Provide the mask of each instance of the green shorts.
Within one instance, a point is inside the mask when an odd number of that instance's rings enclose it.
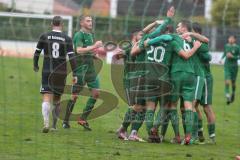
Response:
[[[179,97],[182,97],[184,101],[187,101],[192,102],[194,99],[195,88],[196,82],[196,77],[193,73],[181,72],[174,72],[176,73],[171,73],[171,81],[173,85],[173,91],[171,97],[171,102],[175,102],[174,103],[178,101]]]
[[[166,106],[166,103],[167,105],[170,101],[171,96],[169,95],[163,95],[165,96],[150,98],[146,99],[146,101],[154,102],[157,106],[158,103],[162,108],[162,106]]]
[[[232,65],[230,66],[224,66],[224,76],[225,80],[229,80],[236,81],[238,72],[238,66],[236,65]]]
[[[213,89],[213,79],[212,75],[208,75],[208,77],[207,75],[204,82],[204,86],[202,96],[200,102],[201,105],[205,105],[209,104],[207,105],[212,105],[212,101]]]
[[[80,78],[80,81],[78,76],[78,80],[77,84],[72,86],[72,94],[79,94],[85,85],[87,85],[87,86],[90,90],[95,89],[99,89],[100,87],[99,79],[97,76],[95,80],[88,82],[81,80]]]
[[[197,76],[196,79],[196,85],[195,89],[194,100],[201,100],[203,92],[204,84],[205,82],[205,78],[203,77]]]

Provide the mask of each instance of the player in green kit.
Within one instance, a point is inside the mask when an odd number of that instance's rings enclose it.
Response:
[[[149,39],[145,41],[146,53],[146,62],[149,63],[157,63],[161,64],[166,67],[167,67],[167,73],[166,73],[161,77],[157,76],[159,75],[159,70],[157,65],[147,65],[146,71],[147,69],[149,72],[148,77],[147,75],[146,86],[151,85],[151,81],[157,77],[163,81],[168,82],[169,82],[169,67],[171,62],[172,52],[172,47],[171,43],[172,37],[168,35],[170,39],[165,38],[163,42],[161,39],[160,41],[160,36],[153,39]],[[168,95],[161,97],[150,97],[146,99],[147,107],[147,115],[145,120],[146,122],[146,126],[148,134],[148,141],[151,143],[157,143],[161,142],[158,132],[158,127],[160,126],[161,120],[161,113],[160,109],[168,105]],[[168,34],[173,32],[173,27],[169,25],[162,31],[164,34]],[[159,102],[160,108],[156,118],[154,119],[154,114],[157,106],[158,100]],[[161,37],[165,36],[168,36],[166,35],[162,35]]]
[[[200,64],[205,76],[204,81],[204,85],[203,87],[201,99],[197,101],[195,107],[198,114],[198,133],[199,141],[202,142],[204,141],[203,132],[202,116],[201,112],[198,107],[199,103],[202,105],[207,118],[208,124],[208,130],[210,141],[210,143],[215,143],[215,115],[213,110],[211,106],[212,104],[213,84],[213,77],[211,73],[210,67],[211,55],[209,54],[209,50],[208,43],[202,43],[196,54],[198,55],[200,60]],[[196,22],[192,24],[192,27],[193,33],[189,34],[196,38],[198,38],[197,34],[202,34],[202,29],[199,23]]]
[[[238,70],[238,64],[237,60],[239,59],[239,55],[240,51],[239,47],[236,43],[236,39],[235,36],[231,35],[228,39],[228,45],[227,43],[224,47],[224,52],[221,59],[221,64],[222,62],[222,61],[225,57],[224,69],[225,85],[225,94],[227,101],[227,105],[234,101],[235,95],[236,85],[236,81]],[[230,94],[229,88],[231,84],[232,88],[232,93]]]
[[[174,90],[171,97],[171,108],[176,110],[177,104],[179,97],[183,98],[184,112],[183,110],[184,119],[183,123],[185,124],[185,138],[183,142],[183,144],[189,145],[188,144],[190,143],[192,131],[193,123],[193,107],[192,103],[194,99],[195,87],[196,83],[195,70],[194,64],[193,57],[183,58],[182,57],[179,53],[180,52],[175,52],[178,54],[174,54],[172,63],[171,74],[171,80],[174,86]],[[194,53],[200,46],[202,44],[198,41],[190,42],[176,37],[175,39],[180,46],[186,51],[190,51],[190,50],[194,49]],[[191,24],[190,22],[186,20],[182,20],[178,25],[176,30],[178,34],[182,34],[187,32],[191,30]],[[176,49],[176,51],[178,50],[180,49]],[[195,44],[194,46],[192,45]]]
[[[209,123],[213,125],[215,124],[215,116],[213,112],[211,106],[210,108],[212,101],[212,77],[210,72],[210,68],[209,67],[209,72],[206,71],[206,67],[205,64],[208,63],[208,65],[211,59],[211,55],[209,53],[209,49],[208,45],[209,39],[201,34],[202,31],[199,23],[196,22],[192,24],[193,30],[193,32],[188,32],[183,34],[182,37],[192,37],[202,42],[202,44],[194,56],[194,63],[197,79],[195,91],[195,100],[193,101],[194,109],[193,107],[194,112],[193,125],[192,135],[192,139],[191,143],[198,143],[198,139],[201,143],[202,142],[204,141],[202,123],[202,115],[198,107],[199,103],[203,106],[204,106],[204,110],[208,119]]]
[[[130,88],[131,86],[129,78],[129,74],[131,71],[129,68],[129,64],[127,63],[132,63],[135,61],[136,57],[132,56],[130,52],[132,47],[124,51],[120,50],[119,54],[117,55],[118,59],[123,58],[124,60],[124,80],[123,78],[126,96],[128,101],[128,105],[130,106],[125,114],[121,127],[118,129],[117,134],[119,139],[135,141],[144,141],[139,137],[137,133],[140,128],[141,127],[144,120],[145,114],[144,108],[144,104],[139,101],[135,101],[135,97],[134,96],[130,94]],[[143,32],[138,30],[133,32],[131,41],[132,45],[134,45],[142,38]],[[127,130],[130,124],[132,125],[131,132],[131,133],[128,137],[127,133]]]
[[[91,91],[93,96],[89,97],[89,98],[81,116],[81,117],[78,118],[78,124],[83,126],[86,130],[91,130],[87,121],[87,117],[91,112],[94,107],[94,106],[99,95],[99,79],[98,79],[96,71],[95,71],[93,59],[94,59],[94,50],[102,46],[102,41],[96,41],[94,44],[94,36],[92,32],[92,18],[91,16],[87,16],[83,15],[85,16],[81,16],[80,21],[81,30],[76,33],[75,34],[73,40],[75,52],[76,55],[78,55],[77,60],[78,65],[77,72],[77,76],[78,78],[76,84],[78,85],[73,85],[72,92],[72,98],[68,103],[67,109],[64,121],[63,122],[63,128],[70,128],[69,122],[69,118],[77,99],[78,95],[82,89],[85,85],[86,83],[88,87]]]
[[[159,35],[160,35],[161,31],[171,22],[171,18],[174,14],[175,11],[173,7],[172,7],[168,10],[167,15],[167,19],[166,17],[164,21],[161,21],[162,24],[159,23],[157,28],[151,32],[149,32],[153,29],[154,25],[155,24],[151,24],[146,28],[148,28],[148,32],[145,32],[145,34],[138,46],[136,46],[132,49],[132,53],[135,54],[137,54],[137,61],[142,62],[144,62],[147,55],[147,52],[153,52],[154,48],[151,48],[150,51],[146,51],[144,47],[144,42],[146,39],[153,38]],[[153,125],[155,108],[156,108],[156,104],[155,100],[152,101],[148,100],[146,105],[147,109],[145,119],[146,124],[147,128],[147,131],[149,135],[149,142],[159,142],[159,137],[152,134],[151,129]],[[163,40],[166,38],[164,37],[157,37],[161,39],[159,40]],[[156,99],[155,97],[154,99]]]
[[[205,75],[203,66],[201,64],[200,58],[200,54],[206,54],[207,57],[208,53],[208,47],[207,42],[210,41],[206,37],[199,34],[195,32],[187,32],[187,30],[186,30],[182,32],[181,35],[186,41],[189,41],[191,39],[195,40],[196,39],[202,42],[203,42],[201,46],[193,56],[192,58],[194,66],[195,73],[196,79],[196,85],[194,94],[193,109],[193,123],[192,134],[192,138],[191,142],[197,142],[198,138],[198,115],[197,110],[196,112],[197,102],[199,102],[201,100],[204,88],[205,79]],[[184,114],[184,108],[181,102],[181,110]],[[185,124],[183,123],[184,129],[184,131],[186,131]],[[185,116],[183,113],[183,122],[184,122],[184,116]]]

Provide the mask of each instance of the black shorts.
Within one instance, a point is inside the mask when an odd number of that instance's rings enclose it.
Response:
[[[66,81],[66,79],[67,75],[62,73],[51,73],[53,74],[47,73],[43,73],[42,76],[42,82],[40,90],[40,93],[44,94],[45,93],[50,93],[55,95],[59,95],[59,96],[63,94]]]

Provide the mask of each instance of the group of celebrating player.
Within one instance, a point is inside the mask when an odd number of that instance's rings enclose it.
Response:
[[[210,69],[210,63],[211,58],[208,45],[209,39],[203,35],[201,26],[196,22],[192,23],[187,20],[183,20],[178,23],[175,34],[172,18],[176,12],[173,6],[167,12],[167,17],[163,20],[159,20],[150,24],[142,30],[137,30],[132,33],[131,47],[117,50],[116,58],[124,58],[124,86],[129,107],[125,114],[121,127],[117,131],[118,138],[126,140],[139,141],[145,141],[138,136],[138,131],[145,120],[149,143],[158,143],[163,142],[168,128],[169,120],[171,122],[175,136],[171,141],[173,143],[192,144],[204,142],[202,115],[198,105],[202,105],[207,118],[208,126],[209,142],[215,143],[215,116],[212,108],[213,78]],[[78,117],[77,122],[87,130],[91,130],[89,125],[87,119],[93,108],[99,95],[99,80],[94,65],[94,53],[98,48],[103,46],[102,41],[98,41],[94,42],[94,37],[92,31],[92,20],[91,16],[82,16],[80,20],[81,29],[74,36],[73,40],[62,32],[63,26],[63,22],[61,16],[55,16],[52,21],[53,30],[40,36],[34,56],[34,70],[39,71],[38,62],[41,51],[44,51],[44,58],[42,74],[42,81],[41,92],[43,96],[42,107],[42,113],[44,122],[43,133],[49,132],[49,117],[51,104],[53,104],[52,114],[53,116],[53,122],[52,129],[55,130],[60,110],[60,100],[64,90],[67,73],[67,61],[66,56],[68,55],[72,70],[73,76],[72,97],[68,102],[63,122],[63,128],[70,128],[69,120],[78,96],[86,84],[91,91],[92,95],[88,100],[82,114]],[[227,57],[225,63],[230,64],[235,63],[238,51],[231,53],[232,48],[228,46],[223,57]],[[183,141],[180,136],[179,125],[179,118],[177,107],[179,99],[184,135]],[[234,101],[234,92],[230,97],[229,92],[229,81],[226,79],[226,89],[227,103]],[[228,71],[225,75],[235,82],[236,76]],[[165,93],[150,94],[155,87],[160,89],[157,91],[165,90]],[[128,137],[127,130],[131,124],[131,131]],[[158,103],[161,108],[155,113]],[[138,94],[138,92],[143,92],[146,94]],[[129,67],[134,64],[136,67]],[[160,71],[164,70],[165,74]],[[235,84],[233,88],[235,92]],[[161,129],[159,134],[160,125]]]
[[[118,53],[124,58],[125,69],[124,86],[126,90],[126,94],[129,100],[129,107],[125,114],[124,119],[121,126],[117,132],[120,139],[136,141],[145,141],[136,134],[145,120],[148,137],[148,142],[153,143],[159,143],[163,141],[166,133],[169,121],[171,121],[175,137],[170,141],[173,143],[192,144],[204,141],[202,115],[197,105],[201,104],[207,117],[208,123],[209,142],[215,143],[215,116],[211,106],[212,102],[213,79],[210,70],[210,64],[211,56],[209,52],[208,44],[209,40],[205,36],[201,35],[202,31],[201,26],[197,23],[191,23],[187,20],[183,20],[179,22],[176,29],[176,33],[174,33],[172,18],[175,12],[174,7],[171,7],[167,13],[167,17],[161,21],[156,21],[145,28],[141,31],[134,31],[132,38],[132,48]],[[139,96],[132,91],[132,88],[136,88],[136,83],[133,82],[131,77],[138,77],[140,84],[143,77],[145,81],[144,86],[144,92],[148,93],[154,88],[152,85],[154,81],[159,80],[167,82],[172,85],[170,91],[162,96]],[[181,140],[179,129],[179,118],[177,108],[178,100],[180,99],[181,114],[185,137]],[[163,75],[160,74],[157,63],[167,67],[167,73]],[[151,63],[154,65],[146,65],[143,67],[128,67],[130,63],[137,63],[144,64]],[[131,132],[129,136],[127,134],[127,129],[131,123]],[[154,115],[158,102],[160,106],[159,111]],[[161,125],[161,133],[158,132]]]

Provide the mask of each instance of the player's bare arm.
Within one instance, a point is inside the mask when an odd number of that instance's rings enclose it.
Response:
[[[155,22],[151,23],[148,25],[142,30],[144,33],[148,33],[155,27],[162,24],[163,22],[163,20],[156,20]]]
[[[170,18],[174,16],[175,14],[175,10],[174,6],[172,6],[168,9],[167,13],[167,17],[171,17]]]
[[[125,55],[123,50],[120,49],[116,51],[116,53],[115,57],[117,60],[125,58]]]
[[[134,56],[138,55],[141,51],[141,50],[138,44],[140,43],[138,42],[134,44],[131,50],[131,55]]]
[[[78,54],[82,54],[90,52],[92,52],[96,49],[100,47],[102,47],[103,44],[102,41],[96,41],[94,45],[90,46],[88,46],[85,48],[81,47],[77,47],[77,52]]]
[[[179,51],[179,55],[183,58],[187,60],[188,59],[194,54],[201,45],[201,42],[199,41],[195,41],[194,44],[193,48],[191,50],[187,51],[181,50]]]
[[[209,38],[208,38],[205,36],[198,33],[190,32],[186,32],[188,33],[184,33],[182,36],[183,38],[186,37],[192,36],[193,37],[200,41],[205,43],[209,43]]]

